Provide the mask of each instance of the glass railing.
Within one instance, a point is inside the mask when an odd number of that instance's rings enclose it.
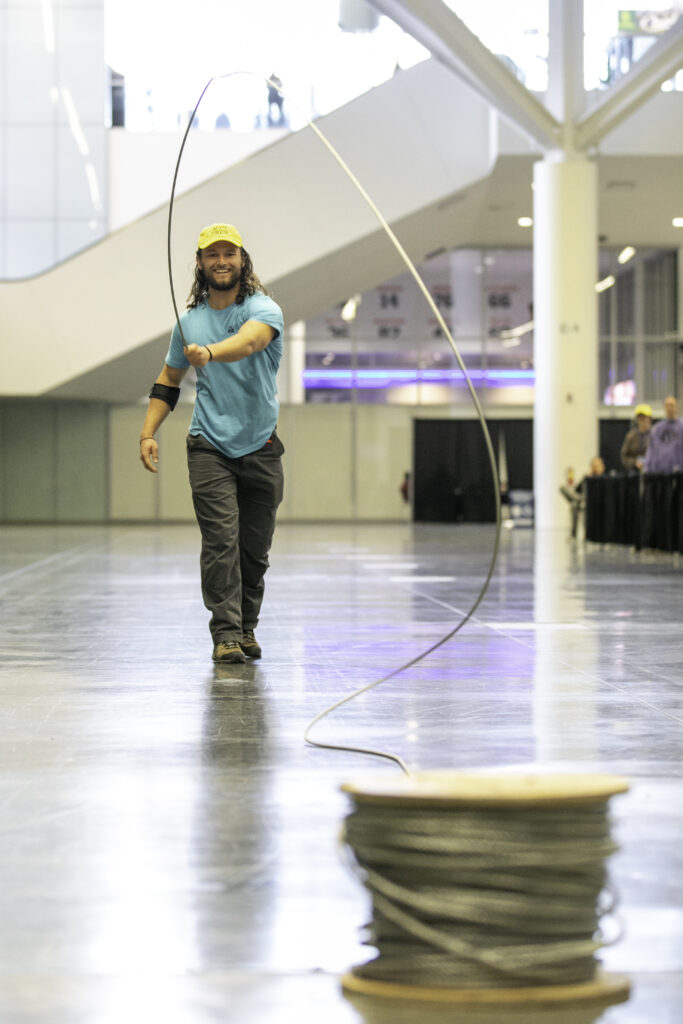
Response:
[[[548,0],[518,0],[514,5],[505,0],[446,0],[447,5],[481,41],[489,50],[500,58],[531,91],[544,92],[548,87]]]
[[[623,0],[584,0],[584,88],[588,91],[605,88],[627,73],[661,36],[675,24],[681,12],[677,0],[654,0],[639,10],[626,10]],[[522,0],[512,5],[506,0],[446,0],[447,4],[492,53],[496,54],[531,91],[540,92],[546,91],[548,79],[548,0]],[[683,74],[679,73],[662,87],[665,92],[683,88]]]
[[[604,0],[600,4],[584,0],[584,25],[586,37],[584,58],[585,74],[585,88],[589,90],[606,88],[625,76],[661,37],[675,25],[681,12],[672,0],[650,2],[646,7],[639,10],[625,9],[626,5],[615,0]],[[662,86],[663,91],[680,90],[683,86],[683,77],[680,73]]]
[[[379,16],[368,4],[369,22],[339,26],[344,5],[338,0],[298,0],[294,18],[290,7],[279,0],[251,0],[244,8],[202,0],[165,6],[162,20],[154,0],[105,0],[105,51],[108,66],[113,69],[111,123],[135,131],[170,131],[184,129],[203,88],[212,77],[219,77],[204,97],[194,126],[207,131],[224,128],[242,132],[300,128],[308,121],[338,108],[430,55],[425,49],[387,17]],[[676,21],[680,13],[675,0],[652,0],[648,10],[624,10],[620,0],[584,0],[584,85],[587,92],[604,88],[621,78]],[[446,0],[447,4],[492,53],[496,54],[532,92],[543,93],[548,87],[548,0]],[[199,22],[211,29],[202,33],[202,47],[187,46],[187,33]],[[683,72],[663,85],[665,91],[683,88]],[[264,79],[275,74],[282,84],[281,95],[269,88]],[[154,37],[153,50],[145,42]]]

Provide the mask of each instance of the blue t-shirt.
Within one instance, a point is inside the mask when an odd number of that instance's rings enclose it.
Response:
[[[256,451],[266,443],[277,423],[279,407],[277,396],[276,377],[283,350],[283,316],[280,307],[268,296],[258,292],[238,304],[233,304],[225,309],[213,309],[205,302],[181,315],[182,330],[187,344],[208,345],[217,343],[236,333],[246,321],[255,320],[272,326],[277,334],[265,349],[233,363],[210,362],[204,367],[197,367],[196,401],[189,431],[193,435],[200,434],[227,456],[235,458]],[[190,365],[184,355],[181,336],[177,324],[173,330],[166,362],[172,368],[184,368]]]

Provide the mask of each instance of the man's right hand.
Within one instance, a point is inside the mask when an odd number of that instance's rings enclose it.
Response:
[[[147,470],[154,473],[158,472],[156,465],[158,462],[158,442],[152,437],[141,439],[140,446],[140,459]]]

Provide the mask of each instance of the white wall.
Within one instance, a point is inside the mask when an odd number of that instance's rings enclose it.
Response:
[[[70,3],[49,4],[54,48],[46,44],[46,11],[41,3],[24,0],[4,0],[0,5],[0,218],[0,278],[16,279],[36,274],[92,244],[106,233],[106,131],[104,121],[107,73],[103,58],[104,22],[104,0]]]
[[[153,474],[146,471],[139,460],[139,437],[146,410],[146,402],[137,406],[113,407],[110,414],[110,517],[115,520],[194,520],[185,459],[185,439],[192,413],[192,405],[179,404],[173,414],[169,416],[159,432],[159,473]]]
[[[109,208],[109,231],[115,231],[169,202],[174,172],[185,131],[152,133],[131,131],[121,128],[112,128],[108,134],[108,173],[110,185]],[[247,133],[219,130],[212,132],[193,130],[189,133],[183,152],[176,187],[176,195],[180,195],[274,143],[287,132],[281,129],[269,129]]]
[[[278,429],[286,449],[283,461],[285,476],[285,494],[279,515],[280,520],[350,520],[355,506],[358,519],[409,519],[409,510],[402,501],[398,489],[405,471],[410,469],[412,457],[412,409],[408,407],[369,406],[352,408],[351,404],[282,406]],[[180,404],[159,430],[160,456],[158,475],[146,473],[138,459],[139,435],[145,411],[144,405],[112,409],[110,432],[110,514],[114,520],[194,520],[185,456],[185,440],[192,407]],[[354,498],[354,460],[356,477]],[[355,434],[356,460],[353,456]]]
[[[194,521],[184,446],[193,404],[182,401],[161,427],[159,472],[155,475],[146,472],[139,461],[139,436],[147,402],[115,407],[102,403],[27,399],[0,401],[0,463],[0,521],[61,522],[151,522]],[[472,403],[460,406],[354,405],[345,404],[283,405],[278,428],[287,450],[284,457],[285,495],[278,518],[293,521],[410,520],[411,511],[398,492],[405,472],[412,470],[413,418],[474,418]],[[531,406],[498,406],[487,410],[488,419],[532,416]]]
[[[284,443],[285,496],[279,512],[280,521],[348,521],[354,519],[384,521],[405,521],[411,518],[411,508],[403,502],[399,490],[405,471],[412,471],[414,418],[474,418],[472,407],[434,406],[429,407],[337,404],[282,406],[277,429]],[[160,445],[159,473],[155,476],[144,470],[138,458],[139,435],[145,412],[145,405],[114,408],[111,414],[110,441],[110,516],[116,520],[194,520],[185,457],[185,438],[191,415],[191,406],[180,404],[158,433]],[[530,407],[497,408],[497,417],[531,417]]]

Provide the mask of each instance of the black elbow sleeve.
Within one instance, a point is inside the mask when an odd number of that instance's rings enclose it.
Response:
[[[180,395],[180,388],[167,386],[156,382],[152,387],[149,393],[149,398],[157,398],[167,403],[172,411],[175,409]]]

